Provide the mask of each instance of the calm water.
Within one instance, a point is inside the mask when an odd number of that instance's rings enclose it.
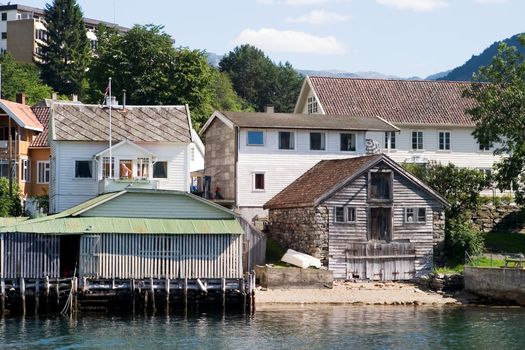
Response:
[[[184,317],[175,315],[167,316],[139,316],[131,317],[85,316],[72,319],[67,317],[7,318],[0,320],[0,347],[8,349],[104,349],[108,348],[129,349],[317,349],[516,349],[525,349],[525,309],[461,308],[447,308],[439,309],[400,307],[356,307],[331,306],[312,308],[292,308],[281,311],[258,311],[254,316],[201,314]]]

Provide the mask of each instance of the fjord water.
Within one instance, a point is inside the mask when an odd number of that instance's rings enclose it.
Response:
[[[31,317],[7,317],[0,320],[0,348],[15,349],[222,349],[443,349],[525,349],[525,309],[507,309],[460,307],[442,308],[373,306],[373,307],[320,306],[286,308],[258,311],[253,315],[232,314],[222,315],[215,313],[211,314],[136,316],[85,315],[72,318],[65,316]]]

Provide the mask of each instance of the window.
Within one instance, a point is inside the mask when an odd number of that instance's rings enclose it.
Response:
[[[450,132],[448,132],[440,131],[438,134],[439,142],[438,149],[441,150],[450,150]]]
[[[47,39],[47,32],[45,30],[39,29],[35,29],[35,39],[41,40],[42,41],[46,41]]]
[[[46,184],[50,182],[50,162],[48,161],[38,161],[37,164],[37,183],[40,184]]]
[[[0,161],[0,177],[9,177],[9,169],[8,162],[4,160],[5,161]],[[11,169],[13,178],[16,178],[17,169],[15,161],[13,159],[12,163],[12,167]]]
[[[349,133],[343,133],[341,134],[340,135],[340,150],[343,151],[355,151],[356,149],[356,139],[355,134]]]
[[[412,149],[415,150],[422,150],[423,148],[423,132],[421,131],[413,131],[412,134]]]
[[[392,200],[392,172],[370,172],[370,183],[369,200]]]
[[[248,131],[247,134],[247,145],[254,146],[260,146],[264,145],[264,132],[262,131]]]
[[[324,133],[312,132],[314,133],[310,133],[310,150],[325,150],[325,133]]]
[[[254,173],[253,176],[253,190],[256,191],[264,191],[265,189],[265,174],[263,173]]]
[[[167,161],[158,161],[153,164],[153,178],[167,178],[168,172]]]
[[[20,165],[21,167],[21,173],[20,171],[21,179],[19,180],[26,182],[30,182],[30,164],[29,159],[21,159]]]
[[[2,12],[1,15],[1,19],[2,21],[6,21],[7,19],[7,14],[6,12]]]
[[[344,207],[340,206],[342,207],[335,207],[334,210],[334,222],[339,223],[351,223],[356,221],[356,208],[354,207]]]
[[[384,149],[388,149],[388,139],[390,135],[390,149],[396,149],[396,133],[394,132],[385,132],[385,138],[384,145]]]
[[[123,159],[119,160],[119,175],[120,179],[132,179],[133,177],[133,161],[128,159]]]
[[[92,178],[92,161],[83,160],[81,161],[75,161],[75,178]]]
[[[111,161],[109,157],[103,157],[102,164],[102,178],[114,178],[115,174],[114,173],[114,157],[111,158]]]
[[[1,35],[2,40],[3,39],[7,39],[7,32],[2,32]]]
[[[315,98],[316,97],[310,96],[312,97],[308,97],[307,102],[307,108],[308,114],[314,114],[318,113],[318,104]]]
[[[425,223],[426,221],[426,208],[422,207],[413,207],[411,208],[405,208],[405,223]]]
[[[137,161],[137,177],[140,179],[148,179],[149,177],[149,159],[147,158],[138,158]]]
[[[479,146],[479,150],[482,151],[488,151],[490,150],[490,146],[489,145],[485,145],[480,143]]]
[[[294,139],[294,133],[292,132],[279,132],[279,149],[289,150],[293,150],[295,148]]]

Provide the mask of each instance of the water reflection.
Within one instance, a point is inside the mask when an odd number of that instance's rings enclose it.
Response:
[[[0,347],[12,349],[63,349],[78,348],[101,349],[114,348],[137,349],[188,348],[215,349],[462,349],[468,348],[487,349],[522,349],[525,342],[525,309],[519,309],[387,307],[389,306],[362,307],[324,306],[312,308],[283,308],[260,311],[251,316],[236,314],[207,314],[136,316],[113,317],[104,315],[86,315],[77,318],[61,317],[6,318],[0,319]]]

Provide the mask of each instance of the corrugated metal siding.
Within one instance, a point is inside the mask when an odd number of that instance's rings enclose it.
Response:
[[[150,193],[127,193],[124,195],[116,198],[92,209],[82,214],[82,216],[115,217],[169,218],[172,219],[186,218],[205,219],[228,219],[233,217],[233,215],[207,204],[203,203],[196,199],[181,195],[158,195]]]
[[[2,256],[3,264],[1,278],[42,278],[46,276],[53,278],[57,278],[60,274],[59,249],[60,247],[59,238],[55,236],[50,236],[31,234],[15,233],[17,234],[3,234]]]
[[[113,234],[81,236],[80,257],[80,277],[103,278],[134,278],[138,279],[151,278],[242,278],[242,236],[234,235],[215,235],[211,236],[199,235],[156,235],[152,236]]]
[[[240,217],[238,219],[245,233],[244,237],[243,256],[243,267],[245,272],[249,272],[254,269],[256,265],[264,265],[266,261],[265,259],[266,255],[266,247],[267,239],[266,235],[262,232],[258,230],[251,224],[246,220]]]

